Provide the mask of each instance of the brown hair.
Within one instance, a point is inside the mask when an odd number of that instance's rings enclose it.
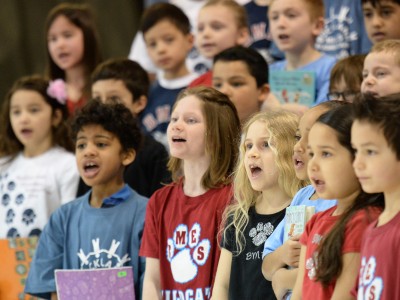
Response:
[[[360,54],[358,55],[352,55],[345,58],[339,60],[334,66],[331,71],[330,76],[330,90],[333,85],[340,83],[339,82],[343,79],[348,86],[348,90],[356,92],[360,92],[360,89],[363,78],[362,74],[363,70],[363,66],[366,54]]]
[[[248,28],[248,22],[247,13],[244,7],[233,0],[208,0],[203,7],[215,6],[219,5],[224,6],[228,8],[234,13],[237,27],[240,29],[244,28]]]
[[[101,57],[98,39],[98,35],[91,10],[87,4],[61,3],[53,8],[48,14],[45,25],[45,35],[47,56],[46,75],[51,79],[59,79],[57,78],[65,79],[65,71],[55,64],[50,55],[47,44],[48,36],[48,32],[55,19],[60,16],[64,16],[73,24],[82,30],[83,35],[84,51],[82,61],[85,67],[85,86],[83,91],[85,96],[90,96],[90,75],[102,58]]]
[[[233,172],[235,163],[238,156],[239,149],[240,129],[240,121],[235,106],[226,95],[212,88],[204,87],[196,87],[184,90],[179,94],[172,110],[172,112],[181,99],[190,96],[194,96],[203,103],[202,111],[205,118],[206,128],[206,153],[210,154],[211,158],[209,167],[201,179],[201,183],[204,188],[213,188],[232,182],[231,175]],[[183,161],[171,156],[167,166],[171,172],[173,181],[178,182],[183,175],[182,169]]]
[[[73,153],[74,147],[70,133],[70,128],[67,122],[68,112],[66,105],[59,103],[58,101],[47,94],[47,90],[49,83],[49,81],[39,75],[33,75],[20,78],[13,85],[6,96],[5,100],[3,102],[1,114],[0,133],[0,156],[11,156],[12,160],[18,152],[22,151],[24,148],[23,144],[17,138],[12,128],[10,118],[10,113],[11,99],[15,92],[22,90],[34,91],[40,94],[46,103],[51,106],[53,115],[57,109],[62,113],[62,120],[58,126],[52,128],[52,139],[53,145],[58,145]]]

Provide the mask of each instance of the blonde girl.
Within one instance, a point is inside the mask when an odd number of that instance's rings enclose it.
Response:
[[[162,188],[155,192],[149,201],[146,214],[145,225],[141,248],[139,254],[146,257],[146,265],[142,299],[188,299],[195,298],[206,299],[210,297],[212,284],[214,279],[220,252],[218,245],[217,236],[223,212],[232,197],[231,177],[238,152],[238,143],[240,136],[240,122],[234,105],[225,95],[211,88],[198,87],[181,92],[173,108],[167,134],[171,158],[168,165],[172,175],[173,183]]]
[[[84,4],[66,3],[61,3],[53,8],[49,13],[46,20],[45,28],[46,38],[47,60],[46,75],[51,79],[62,79],[66,81],[68,99],[66,104],[71,115],[76,109],[82,107],[90,97],[90,75],[97,65],[101,61],[101,57],[98,40],[98,36],[91,11],[88,5]]]
[[[249,36],[247,17],[246,9],[234,0],[209,0],[200,10],[197,23],[197,31],[195,37],[195,43],[197,48],[202,56],[211,60],[219,53],[228,48],[240,45],[244,45],[248,42]],[[192,82],[189,87],[202,85],[207,86],[212,86],[212,72],[208,71]]]
[[[66,119],[68,115],[65,105],[65,87],[62,81],[50,82],[40,76],[29,76],[17,80],[12,87],[3,103],[0,130],[0,196],[2,200],[0,212],[0,238],[13,237],[25,237],[40,234],[50,215],[57,207],[66,202],[75,198],[79,177],[73,153],[73,147]]]
[[[274,299],[274,294],[270,282],[265,281],[261,271],[262,255],[265,241],[285,215],[285,208],[289,205],[294,194],[306,184],[297,178],[292,162],[293,148],[295,141],[295,135],[298,123],[298,118],[295,114],[283,111],[271,111],[258,113],[250,119],[243,129],[243,137],[240,148],[240,158],[236,170],[234,180],[234,190],[235,202],[229,206],[224,214],[223,224],[226,224],[223,235],[221,255],[213,292],[213,299]]]

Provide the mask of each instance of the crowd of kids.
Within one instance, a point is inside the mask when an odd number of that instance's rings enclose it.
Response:
[[[45,299],[57,299],[55,270],[132,267],[136,299],[388,299],[400,299],[398,262],[400,209],[400,126],[399,122],[400,80],[400,0],[255,0],[251,1],[209,0],[159,1],[145,8],[130,58],[102,59],[94,17],[88,4],[60,3],[50,11],[45,22],[47,63],[43,75],[27,75],[16,80],[2,103],[0,130],[0,239],[40,236],[25,284],[25,293]],[[310,105],[280,102],[273,79],[282,74],[311,74],[315,96]],[[287,212],[300,205],[314,208],[315,214],[311,216],[302,233],[286,236]],[[194,67],[193,61],[200,57],[205,63]]]

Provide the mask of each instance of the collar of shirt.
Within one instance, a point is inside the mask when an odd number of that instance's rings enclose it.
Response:
[[[127,184],[125,184],[123,188],[122,188],[118,191],[109,197],[105,198],[103,201],[101,208],[106,208],[115,206],[125,201],[129,198],[130,194],[130,190]]]

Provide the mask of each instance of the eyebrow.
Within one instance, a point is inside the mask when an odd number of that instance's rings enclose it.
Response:
[[[111,141],[112,137],[104,135],[98,134],[100,135],[95,135],[94,138],[101,138],[110,139]],[[83,136],[79,137],[78,135],[77,140],[82,139],[89,139],[85,136]]]

